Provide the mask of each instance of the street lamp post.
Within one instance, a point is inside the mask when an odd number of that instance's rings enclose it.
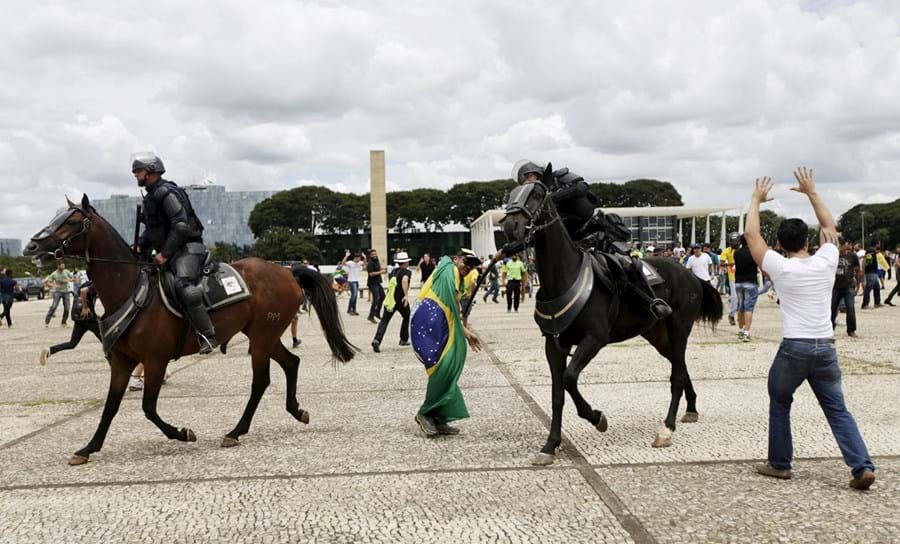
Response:
[[[866,211],[861,211],[862,231],[862,242],[863,248],[866,248],[866,244],[865,223],[865,217],[867,213]]]

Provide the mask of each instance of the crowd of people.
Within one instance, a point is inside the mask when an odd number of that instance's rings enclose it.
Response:
[[[774,285],[766,271],[759,268],[752,258],[745,236],[731,232],[728,247],[714,250],[709,244],[694,244],[688,254],[679,244],[670,249],[656,251],[652,246],[648,250],[635,245],[637,253],[671,258],[682,263],[700,279],[707,282],[716,282],[720,292],[728,296],[729,304],[728,318],[730,324],[739,326],[738,339],[749,343],[753,312],[759,296],[767,293],[771,300],[777,300]],[[862,292],[861,311],[895,305],[891,302],[900,289],[900,281],[896,284],[882,303],[881,292],[885,287],[885,279],[900,278],[900,247],[893,251],[885,250],[879,242],[866,248],[841,237],[839,241],[839,258],[834,279],[831,299],[831,319],[833,327],[840,325],[839,314],[846,314],[846,332],[849,337],[857,337],[856,299]],[[784,248],[776,244],[773,250],[785,254]],[[809,252],[814,255],[819,248],[814,246]]]

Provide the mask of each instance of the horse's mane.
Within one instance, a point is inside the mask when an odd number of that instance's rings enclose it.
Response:
[[[108,227],[107,230],[111,231],[115,240],[128,252],[131,257],[135,258],[139,257],[125,240],[115,227],[110,224],[96,209],[91,206],[92,215]]]

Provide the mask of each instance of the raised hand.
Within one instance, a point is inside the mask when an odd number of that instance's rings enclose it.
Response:
[[[813,176],[813,169],[805,167],[801,167],[794,170],[794,175],[799,187],[791,188],[792,191],[799,192],[808,195],[812,195],[816,193],[814,177]]]
[[[757,178],[755,181],[755,186],[753,194],[753,198],[756,199],[761,203],[767,202],[772,200],[767,194],[773,189],[773,183],[770,177],[767,176],[762,178]]]

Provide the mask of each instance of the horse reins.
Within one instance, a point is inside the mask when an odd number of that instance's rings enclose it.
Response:
[[[145,261],[114,259],[91,257],[89,253],[90,239],[87,235],[92,221],[82,209],[76,207],[72,209],[81,213],[85,216],[82,221],[82,229],[78,232],[64,239],[59,238],[56,234],[55,230],[48,235],[58,246],[53,252],[44,252],[40,255],[49,255],[56,259],[61,259],[67,257],[78,260],[82,260],[89,264],[93,261],[132,265],[139,266],[145,266],[151,264]],[[73,241],[81,236],[86,237],[85,248],[83,256],[79,255],[69,255],[65,253],[72,241]]]

